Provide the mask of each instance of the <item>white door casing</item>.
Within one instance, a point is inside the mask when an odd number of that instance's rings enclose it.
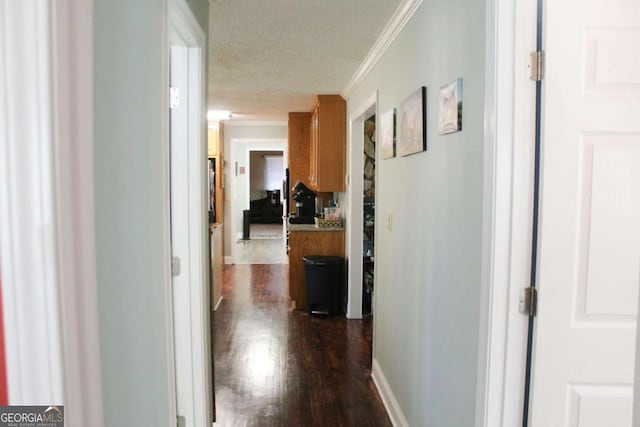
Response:
[[[539,303],[535,329],[530,421],[533,426],[561,425],[586,427],[631,425],[636,331],[640,269],[640,86],[640,4],[635,0],[573,0],[544,3],[544,32],[546,57],[543,102],[539,261],[538,268]]]
[[[208,235],[206,215],[208,192],[207,186],[204,102],[204,35],[185,2],[171,1],[169,5],[170,77],[170,85],[177,98],[170,99],[170,103],[174,104],[170,111],[170,156],[171,256],[180,259],[179,273],[172,278],[173,345],[171,358],[175,365],[175,392],[177,415],[184,417],[186,427],[194,427],[209,424],[212,419],[212,397],[209,313],[210,301],[208,275]]]

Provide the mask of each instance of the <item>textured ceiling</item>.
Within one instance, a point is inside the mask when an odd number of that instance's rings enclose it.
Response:
[[[289,111],[311,111],[315,94],[334,94],[342,91],[369,51],[402,0],[210,0],[209,108],[231,110],[235,119],[250,120],[285,120]]]

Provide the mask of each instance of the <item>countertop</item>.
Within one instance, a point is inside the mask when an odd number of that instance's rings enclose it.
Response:
[[[311,232],[334,231],[345,231],[344,225],[343,227],[326,227],[318,228],[313,224],[292,224],[288,223],[288,230],[292,232],[300,231],[305,232]]]

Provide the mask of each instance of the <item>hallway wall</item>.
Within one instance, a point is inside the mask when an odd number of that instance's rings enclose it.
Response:
[[[485,3],[469,0],[434,0],[423,3],[367,77],[348,97],[348,116],[353,115],[379,90],[378,114],[382,114],[400,103],[403,99],[423,85],[427,87],[427,152],[377,161],[376,240],[376,265],[374,358],[378,363],[410,425],[447,426],[473,426],[475,421],[477,359],[478,355],[481,267],[483,152]],[[439,88],[459,77],[463,77],[463,128],[462,132],[441,136],[437,132]],[[386,228],[386,213],[393,214],[392,231]],[[359,169],[349,174],[363,173]]]
[[[105,426],[129,426],[148,425],[167,426],[171,420],[171,407],[175,405],[169,391],[173,367],[167,356],[169,332],[165,321],[166,299],[165,271],[168,259],[163,239],[169,229],[164,221],[168,208],[163,201],[167,186],[163,164],[167,156],[165,99],[167,95],[166,78],[168,55],[165,47],[167,11],[166,3],[153,0],[94,0],[94,145],[96,260],[103,395]]]

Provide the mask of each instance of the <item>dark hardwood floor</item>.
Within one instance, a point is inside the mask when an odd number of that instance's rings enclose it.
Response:
[[[215,315],[215,390],[217,417],[216,425],[227,426],[391,426],[390,422],[370,376],[372,319],[348,320],[344,317],[320,318],[288,309],[287,265],[276,264],[226,266],[224,273],[223,301]]]

